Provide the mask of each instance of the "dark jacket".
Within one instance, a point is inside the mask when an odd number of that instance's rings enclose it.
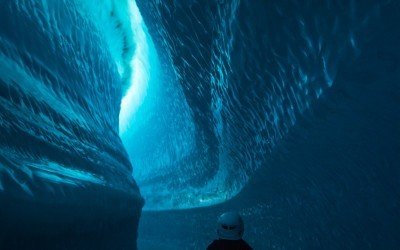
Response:
[[[217,240],[214,240],[207,248],[207,250],[252,250],[252,249],[245,241],[241,239],[239,240],[228,240],[221,239]]]

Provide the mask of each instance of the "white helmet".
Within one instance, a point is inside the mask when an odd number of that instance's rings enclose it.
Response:
[[[244,225],[243,221],[241,217],[238,213],[234,212],[228,212],[221,215],[218,220],[218,224],[217,233],[220,239],[233,240],[239,240],[242,238],[244,231]]]

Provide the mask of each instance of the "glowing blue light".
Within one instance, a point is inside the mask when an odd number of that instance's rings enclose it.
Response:
[[[120,135],[123,136],[130,128],[136,112],[145,99],[150,79],[151,63],[152,62],[151,57],[154,57],[154,48],[150,48],[152,45],[148,32],[135,1],[129,1],[129,10],[131,21],[131,26],[134,36],[132,39],[134,39],[136,46],[134,54],[130,63],[130,67],[132,68],[132,73],[130,81],[130,85],[122,99],[119,121],[119,127]]]

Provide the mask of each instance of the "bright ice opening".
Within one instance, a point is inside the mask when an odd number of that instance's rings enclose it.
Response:
[[[129,11],[131,19],[131,26],[134,35],[133,39],[135,42],[136,46],[134,54],[130,63],[130,67],[132,68],[132,73],[130,81],[130,85],[122,99],[121,104],[119,130],[120,128],[120,135],[123,137],[125,133],[127,133],[132,124],[132,121],[137,110],[142,103],[147,94],[147,90],[150,78],[150,72],[152,68],[151,61],[152,58],[156,57],[154,48],[150,42],[150,38],[138,8],[134,1],[129,1]]]

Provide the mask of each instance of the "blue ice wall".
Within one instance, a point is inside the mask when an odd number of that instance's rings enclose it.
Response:
[[[250,2],[236,1],[177,1],[171,2],[137,1],[158,53],[161,66],[160,84],[173,84],[174,92],[179,93],[179,97],[159,93],[158,98],[175,106],[160,112],[156,110],[148,112],[164,118],[165,122],[149,122],[158,126],[154,129],[146,126],[139,130],[142,136],[150,131],[166,131],[158,134],[156,140],[150,139],[140,143],[140,149],[135,148],[137,160],[132,160],[141,174],[137,177],[147,201],[146,209],[187,208],[205,206],[225,201],[239,192],[258,169],[264,165],[269,156],[302,117],[304,113],[312,110],[327,90],[335,85],[336,76],[341,66],[354,62],[362,51],[362,44],[373,35],[369,31],[380,21],[382,7],[390,3],[348,1],[297,2],[255,1]],[[184,114],[186,125],[182,125],[182,118],[175,117],[176,113]]]
[[[246,238],[256,249],[277,248],[370,248],[395,249],[399,247],[400,201],[398,160],[400,136],[399,85],[399,4],[395,1],[262,1],[182,1],[141,0],[136,3],[132,1],[21,1],[1,0],[0,16],[0,248],[20,249],[34,246],[38,248],[99,249],[135,248],[137,226],[143,201],[133,177],[137,180],[146,201],[146,209],[158,211],[144,213],[140,225],[139,246],[144,249],[202,249],[215,237],[214,220],[223,210],[241,211],[246,221]]]
[[[131,60],[135,46],[129,13],[122,2],[102,1],[91,4],[86,1],[11,1],[5,0],[0,2],[0,192],[0,249],[47,248],[63,247],[87,249],[99,247],[120,248],[135,248],[137,225],[143,202],[137,186],[132,177],[132,167],[119,136],[119,115],[122,95],[126,92],[131,74]]]
[[[123,95],[120,116],[120,135],[134,167],[134,176],[141,188],[141,192],[145,195],[147,207],[154,209],[163,206],[173,207],[172,200],[167,200],[172,192],[170,188],[165,188],[165,182],[159,179],[159,174],[169,172],[181,179],[190,178],[190,172],[176,172],[181,168],[169,167],[181,161],[195,149],[194,141],[195,133],[194,123],[183,92],[173,72],[173,67],[165,62],[161,64],[158,54],[139,11],[134,2],[130,2],[130,12],[132,23],[134,27],[134,40],[136,44],[131,63],[132,74],[127,91]],[[184,186],[180,186],[181,193],[195,193],[195,190],[186,190]],[[190,171],[191,165],[187,164],[187,171]],[[185,201],[181,200],[181,207]],[[190,205],[189,201],[185,203]]]
[[[164,188],[143,195],[150,201],[147,206],[154,209],[192,207],[220,203],[213,206],[184,210],[143,212],[139,234],[139,246],[145,249],[205,249],[208,243],[216,237],[214,222],[219,214],[227,210],[238,210],[245,218],[245,238],[257,249],[339,249],[348,248],[395,249],[399,247],[400,219],[400,176],[398,158],[400,154],[399,57],[400,32],[398,27],[400,7],[398,1],[177,1],[138,1],[138,5],[157,49],[161,63],[170,64],[190,108],[195,129],[197,154],[188,155],[183,164],[179,161],[166,165],[166,169],[146,178],[145,187],[151,183],[164,183]],[[152,158],[144,166],[157,162],[157,158]],[[162,193],[165,189],[171,191],[167,197]],[[192,170],[185,173],[187,165]],[[174,204],[167,203],[171,198]]]

